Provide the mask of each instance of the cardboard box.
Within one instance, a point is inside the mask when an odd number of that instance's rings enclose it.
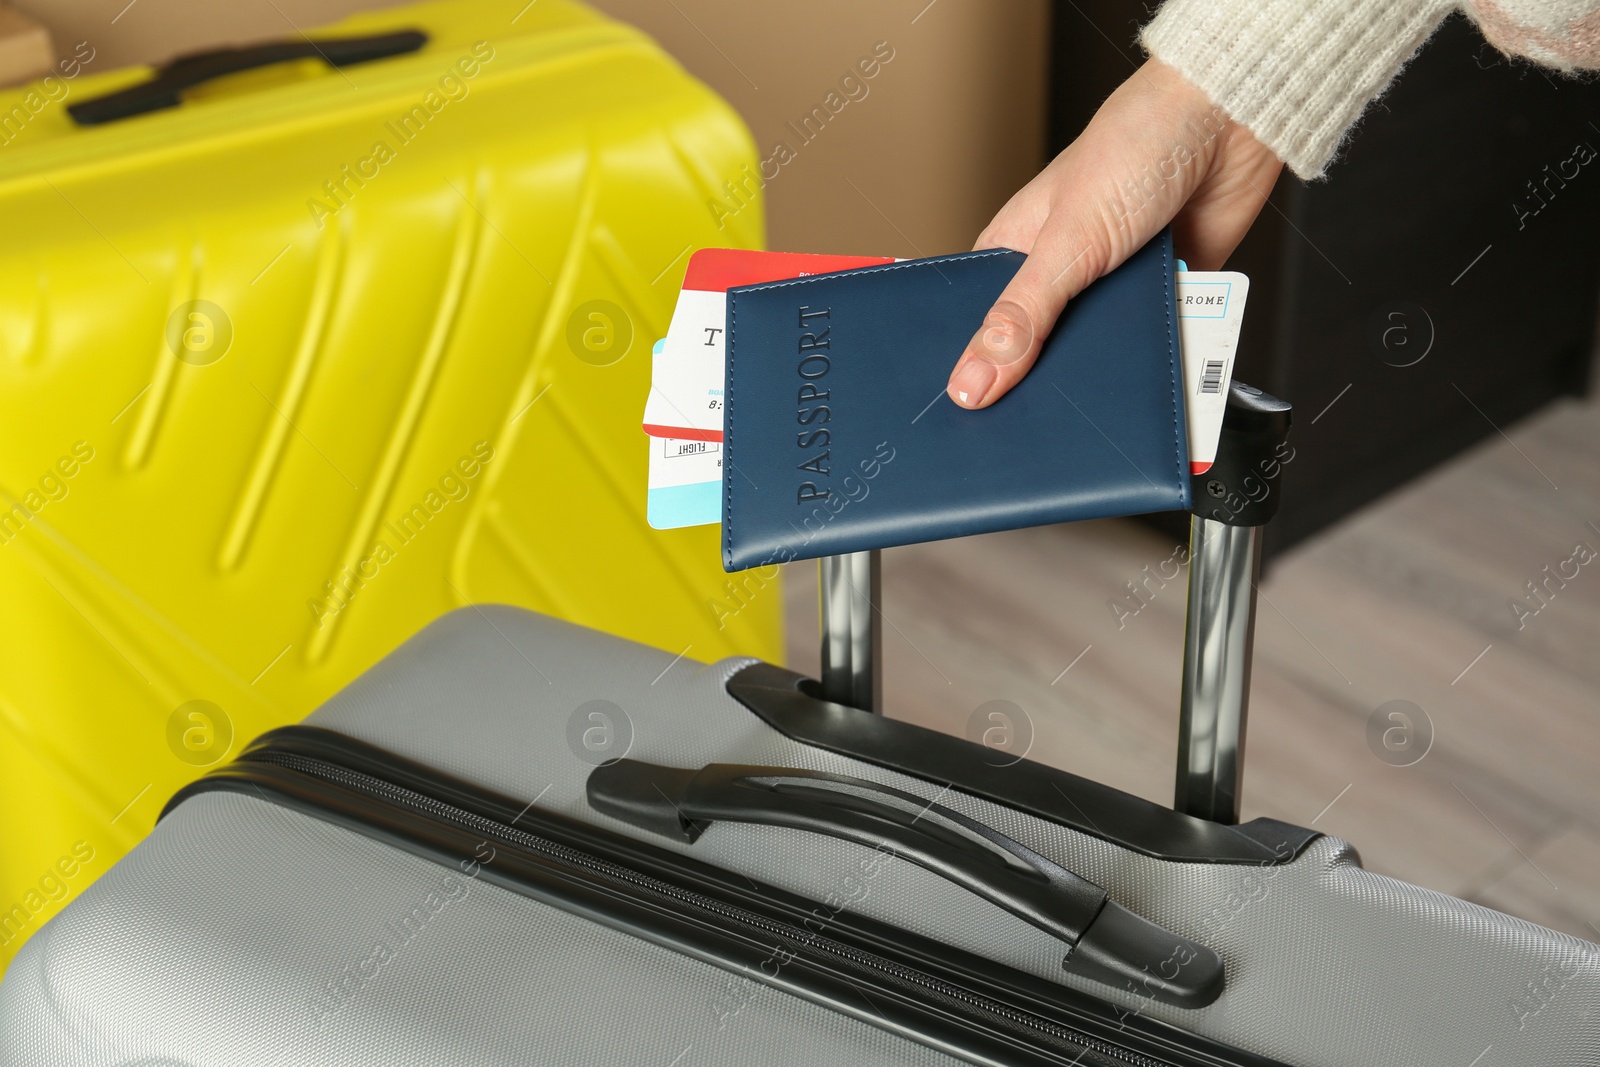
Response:
[[[0,6],[0,87],[25,83],[40,78],[54,67],[55,57],[49,32],[43,25],[26,15],[10,7]]]

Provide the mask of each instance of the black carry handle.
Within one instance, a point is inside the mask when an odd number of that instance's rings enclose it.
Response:
[[[180,105],[180,93],[214,78],[279,63],[319,57],[336,68],[418,51],[428,40],[427,34],[414,29],[386,34],[354,38],[288,40],[235,49],[221,49],[180,57],[159,68],[155,76],[146,82],[100,97],[69,105],[67,111],[78,125],[97,125]]]
[[[1198,1008],[1213,1002],[1224,987],[1223,961],[1209,949],[1171,933],[1108,900],[1103,889],[985,825],[924,798],[863,779],[790,768],[712,764],[694,771],[622,759],[593,770],[586,785],[590,806],[640,828],[693,844],[712,822],[726,821],[790,827],[840,838],[901,857],[955,883],[1069,945],[1063,964],[1066,971],[1181,1007]]]

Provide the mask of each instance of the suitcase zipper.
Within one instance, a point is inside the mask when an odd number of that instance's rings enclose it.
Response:
[[[371,803],[405,811],[425,820],[482,835],[548,869],[575,869],[640,901],[668,902],[670,913],[716,919],[715,928],[779,939],[799,959],[802,953],[823,958],[852,972],[854,977],[901,994],[915,990],[918,1004],[933,998],[948,1016],[999,1029],[1014,1049],[1017,1041],[1057,1063],[1109,1067],[1283,1067],[1262,1057],[1194,1038],[1201,1049],[1181,1049],[1169,1036],[1153,1056],[1075,1026],[1053,1020],[904,963],[853,946],[788,920],[778,919],[635,870],[545,834],[532,833],[511,824],[529,813],[528,807],[508,822],[306,751],[327,752],[444,793],[463,791],[436,781],[440,773],[412,765],[408,774],[387,766],[410,763],[319,728],[291,727],[269,734],[230,765],[190,785],[169,802],[166,812],[197,792],[246,785],[265,798],[261,785],[280,790],[280,782],[251,780],[251,765],[271,765],[298,778],[341,788]],[[352,816],[359,825],[381,830],[382,815],[377,811]],[[545,823],[564,818],[539,811],[535,816]],[[1146,1028],[1162,1029],[1162,1024],[1141,1020]],[[958,1044],[950,1045],[953,1055],[965,1055]],[[1135,1030],[1136,1035],[1156,1044],[1150,1035]],[[994,1058],[988,1051],[970,1053]],[[752,968],[735,968],[748,976]]]
[[[1095,1036],[1017,1010],[892,961],[885,960],[807,931],[666,883],[575,848],[535,835],[364,773],[311,757],[284,753],[260,752],[249,755],[250,761],[278,765],[452,823],[635,889],[738,925],[803,946],[805,950],[832,957],[902,985],[911,985],[1048,1037],[1078,1054],[1087,1051],[1132,1067],[1172,1067],[1176,1066],[1117,1046]]]

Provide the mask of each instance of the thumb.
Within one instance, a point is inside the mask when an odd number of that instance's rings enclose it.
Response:
[[[1025,376],[1036,361],[1044,343],[1065,305],[1104,270],[1108,253],[1085,238],[1074,239],[1060,233],[1051,234],[1048,224],[1029,256],[987,314],[955,365],[947,386],[947,395],[959,406],[971,409],[983,408],[999,399]]]

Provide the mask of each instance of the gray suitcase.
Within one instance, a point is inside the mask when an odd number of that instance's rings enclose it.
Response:
[[[0,1061],[11,1067],[306,1067],[327,1064],[570,1065],[1058,1064],[1229,1067],[1591,1067],[1600,1062],[1600,950],[1584,941],[1363,870],[1347,843],[1269,819],[1236,824],[1259,526],[1276,502],[1273,455],[1286,427],[1287,407],[1236,389],[1218,464],[1203,480],[1207,514],[1194,519],[1178,810],[880,715],[873,555],[824,560],[824,672],[816,681],[749,659],[703,665],[520,610],[471,606],[436,621],[299,725],[264,736],[233,763],[175,796],[152,835],[32,938],[0,982]]]

